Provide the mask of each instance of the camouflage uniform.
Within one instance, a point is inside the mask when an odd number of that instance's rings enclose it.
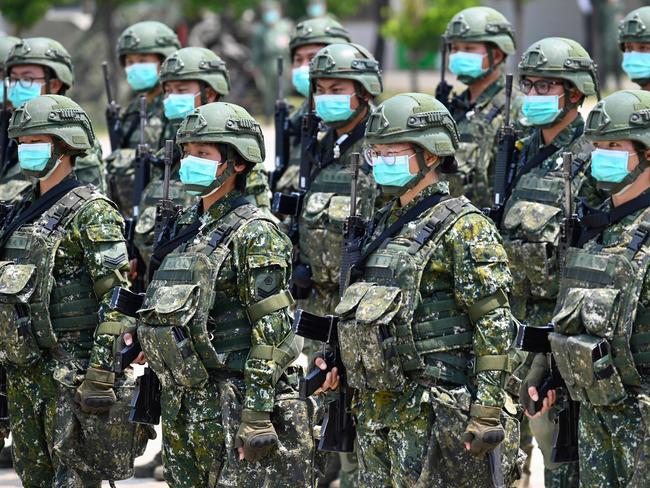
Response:
[[[134,161],[136,156],[136,150],[140,142],[140,95],[147,95],[147,120],[143,140],[154,152],[158,149],[164,124],[163,93],[156,94],[160,87],[156,85],[147,92],[135,93],[121,117],[122,133],[120,148],[112,152],[106,159],[109,188],[109,194],[124,216],[131,216],[133,204],[133,187],[135,175]],[[129,54],[157,54],[161,63],[169,55],[180,48],[180,43],[175,33],[168,27],[160,22],[146,21],[136,23],[125,30],[118,39],[117,52],[121,65],[125,67],[125,57]]]
[[[129,404],[134,385],[134,375],[116,375],[112,371],[116,338],[131,326],[128,318],[108,308],[114,286],[127,286],[126,273],[128,268],[123,221],[113,204],[91,186],[74,185],[74,176],[69,176],[49,191],[67,188],[52,206],[17,228],[6,227],[1,252],[0,285],[4,291],[0,307],[0,361],[6,366],[8,377],[8,396],[15,468],[26,487],[57,486],[65,487],[100,486],[100,479],[123,479],[132,476],[134,457],[143,453],[150,431],[128,423]],[[95,140],[89,120],[79,106],[65,97],[49,95],[28,101],[14,113],[8,132],[13,139],[25,134],[47,134],[60,138],[75,151],[87,150]],[[87,413],[83,409],[92,375],[101,377],[105,387],[116,395],[116,400],[106,413]],[[39,196],[36,187],[20,202],[16,220],[47,196]],[[54,122],[61,111],[69,115],[63,124]]]
[[[650,44],[650,34],[647,28],[650,23],[650,6],[643,6],[628,13],[620,22],[618,26],[618,47],[623,54],[624,60],[622,67],[625,72],[627,67],[625,61],[626,54],[625,43],[637,43]],[[629,73],[631,80],[642,88],[647,88],[650,81],[650,76],[648,76],[648,68],[644,69],[646,73],[642,74],[644,70],[636,67],[638,71],[634,70]]]
[[[292,333],[287,308],[292,302],[287,286],[291,270],[291,244],[270,219],[254,206],[246,203],[240,191],[234,190],[203,212],[201,201],[180,216],[175,225],[177,233],[200,220],[201,226],[198,234],[166,256],[152,278],[140,315],[138,334],[150,364],[162,382],[163,457],[167,482],[174,487],[221,486],[310,486],[312,482],[311,457],[314,445],[308,403],[300,400],[294,387],[296,370],[287,367],[298,355],[301,345]],[[199,107],[184,120],[178,133],[179,144],[198,140],[232,145],[251,164],[259,163],[264,157],[261,129],[241,107],[218,102]],[[268,412],[279,437],[279,448],[259,461],[238,461],[236,449],[242,411]],[[171,330],[188,338],[171,344],[167,338]],[[242,130],[226,128],[226,121],[242,120]],[[206,120],[205,131],[196,121],[199,116]]]
[[[506,103],[504,91],[504,75],[485,89],[474,102],[470,102],[470,94],[469,89],[458,95],[453,97],[448,107],[461,135],[461,141],[456,156],[458,163],[458,172],[448,176],[451,194],[457,196],[464,195],[480,208],[488,207],[492,204],[494,169],[498,148],[497,133],[504,123],[504,111]],[[461,11],[454,16],[448,25],[444,35],[444,41],[449,46],[454,42],[472,42],[486,44],[491,66],[478,78],[459,75],[459,80],[469,86],[496,70],[503,72],[502,65],[494,65],[492,60],[494,48],[500,49],[504,55],[503,65],[506,61],[506,57],[515,53],[514,33],[509,22],[500,12],[488,7],[473,7]],[[519,110],[519,99],[511,101],[511,120],[516,122]]]
[[[42,66],[53,71],[55,75],[64,85],[63,93],[74,84],[74,68],[69,54],[59,42],[48,38],[28,38],[16,43],[6,56],[5,67],[7,77],[11,67],[27,64],[34,64]],[[18,165],[16,141],[10,140],[7,147],[0,177],[0,200],[6,203],[17,202],[28,193],[31,182],[20,171]],[[91,148],[75,158],[75,175],[83,184],[94,184],[101,192],[106,192],[106,170],[102,157],[102,151],[100,143],[96,140]],[[54,57],[48,54],[51,50],[59,55]]]
[[[645,311],[650,304],[650,282],[648,272],[650,253],[647,243],[650,214],[646,203],[642,208],[625,213],[610,224],[603,224],[582,247],[569,249],[553,318],[554,330],[549,339],[556,363],[572,399],[580,402],[579,437],[580,482],[582,486],[598,487],[648,486],[648,471],[645,459],[648,455],[647,397],[650,372],[650,350],[647,339],[650,327]],[[598,181],[598,186],[613,194],[620,192],[650,166],[643,152],[649,148],[648,122],[644,115],[650,108],[650,94],[639,89],[614,93],[600,101],[589,115],[586,132],[590,141],[631,141],[639,145],[639,162],[636,168],[621,182]],[[625,204],[632,205],[639,199],[648,199],[648,189]],[[607,213],[614,209],[609,199],[601,208]]]
[[[513,481],[519,473],[519,430],[513,407],[503,389],[508,361],[506,354],[515,335],[506,295],[511,283],[506,254],[494,225],[464,197],[449,198],[448,182],[441,181],[428,186],[403,207],[395,200],[376,215],[371,242],[403,215],[426,199],[439,196],[428,208],[372,252],[363,264],[361,275],[347,289],[336,310],[340,318],[338,327],[341,356],[346,367],[348,383],[359,390],[354,408],[357,418],[361,486],[491,486],[491,477],[486,460],[472,455],[464,449],[463,439],[470,421],[486,411],[505,432],[501,460],[507,483]],[[396,95],[380,105],[370,118],[366,135],[369,144],[411,143],[444,159],[451,158],[458,144],[458,134],[449,114],[441,103],[426,94]]]

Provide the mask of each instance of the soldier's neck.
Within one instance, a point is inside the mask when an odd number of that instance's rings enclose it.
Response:
[[[644,172],[639,175],[636,180],[626,187],[624,191],[612,196],[612,202],[615,208],[622,205],[641,195],[643,193],[650,187],[650,168],[647,168]]]
[[[39,188],[40,196],[42,196],[61,182],[72,172],[72,165],[70,156],[63,156],[61,162],[47,178],[39,180]]]
[[[486,89],[498,80],[502,76],[501,69],[496,69],[483,78],[469,85],[468,86],[469,93],[470,97],[469,102],[474,103]]]
[[[550,127],[542,129],[542,135],[543,141],[545,145],[551,144],[556,137],[578,117],[578,112],[577,108],[573,108],[567,112],[560,122]]]
[[[159,83],[154,88],[146,93],[146,99],[148,103],[152,103],[156,97],[157,97],[162,93],[162,89]]]
[[[415,198],[426,188],[431,185],[437,183],[439,180],[438,174],[435,170],[430,171],[412,188],[399,197],[401,207],[403,207],[407,205]]]
[[[363,121],[366,116],[368,112],[367,105],[357,116],[352,119],[350,123],[346,124],[346,125],[335,130],[337,137],[339,137],[344,134],[346,134],[354,130],[357,125]]]
[[[221,199],[234,190],[235,185],[235,181],[236,175],[232,175],[229,179],[214,192],[202,197],[203,205],[203,211],[206,212],[215,204]]]

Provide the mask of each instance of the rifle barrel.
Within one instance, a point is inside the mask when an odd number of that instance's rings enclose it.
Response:
[[[171,172],[171,168],[173,161],[173,150],[174,140],[165,140],[165,151],[164,174],[163,199],[168,200],[169,198],[169,191]]]
[[[511,99],[512,95],[513,77],[513,73],[508,73],[506,76],[505,90],[505,94],[506,98],[504,119],[505,126],[510,126]]]

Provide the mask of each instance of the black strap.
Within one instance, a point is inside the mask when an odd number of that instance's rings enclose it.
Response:
[[[442,201],[449,199],[450,195],[435,194],[427,197],[406,212],[396,221],[387,228],[375,239],[368,244],[363,251],[359,261],[354,265],[358,267],[364,263],[369,256],[374,252],[388,239],[396,235],[404,226],[418,218],[422,213],[436,205]]]
[[[82,185],[76,178],[68,178],[58,184],[43,195],[31,203],[31,205],[21,209],[19,213],[10,222],[8,226],[4,229],[0,243],[0,248],[4,246],[11,235],[20,227],[33,221],[49,211],[59,200],[72,190]]]
[[[149,274],[150,278],[159,267],[166,256],[181,245],[191,240],[197,235],[202,224],[199,218],[198,220],[188,226],[184,227],[180,233],[172,235],[169,240],[159,243],[154,250],[151,257],[149,268],[150,268]],[[232,206],[226,215],[238,208],[249,203],[245,198],[241,196],[234,200]]]
[[[650,206],[650,193],[645,193],[617,207],[612,208],[609,212],[598,210],[592,210],[580,220],[582,231],[577,244],[580,247],[593,238],[600,235],[606,228],[619,222],[629,215]]]

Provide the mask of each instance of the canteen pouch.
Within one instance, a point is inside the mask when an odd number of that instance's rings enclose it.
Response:
[[[402,292],[398,287],[380,286],[362,282],[350,286],[335,311],[340,317],[338,330],[341,355],[348,373],[348,383],[354,388],[367,388],[386,391],[402,391],[405,378],[399,358],[394,348],[396,341],[392,321],[401,309]]]
[[[197,310],[200,289],[197,285],[185,284],[158,287],[151,296],[147,296],[142,309],[138,311],[140,318],[144,324],[139,327],[138,332],[139,338],[143,345],[143,350],[147,351],[149,361],[154,371],[161,374],[161,380],[164,381],[166,371],[178,385],[189,387],[194,387],[203,383],[208,377],[208,372],[195,349],[187,326],[193,318]],[[147,325],[151,323],[163,325],[154,327]]]
[[[25,366],[31,364],[41,357],[41,353],[31,325],[31,317],[29,301],[36,289],[36,268],[33,264],[18,265],[8,262],[0,262],[0,362],[7,362],[12,364]]]
[[[605,339],[585,334],[570,336],[554,333],[550,333],[549,340],[556,362],[573,400],[590,403],[596,406],[608,406],[617,404],[626,398],[626,392],[619,373],[615,367],[609,342]]]

